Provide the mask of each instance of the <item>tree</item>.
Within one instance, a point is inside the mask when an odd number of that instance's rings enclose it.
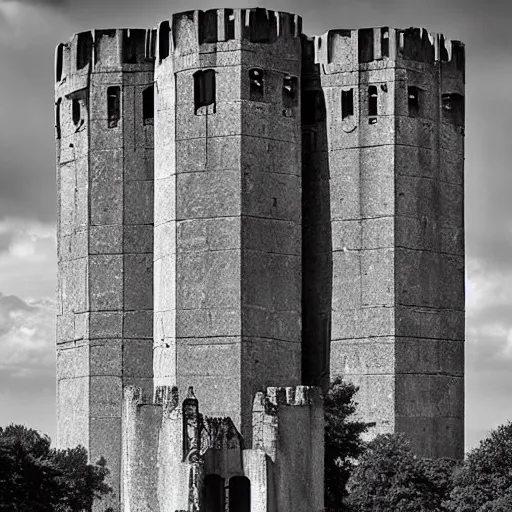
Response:
[[[428,459],[416,456],[412,451],[410,445],[402,434],[387,434],[377,436],[368,446],[354,470],[348,485],[349,494],[347,502],[355,511],[383,512],[392,510],[401,512],[432,511],[438,512],[447,510],[443,503],[452,488],[452,475],[458,461],[447,459]]]
[[[512,510],[512,422],[493,430],[488,437],[482,441],[478,447],[469,452],[463,465],[456,473],[454,477],[454,486],[447,504],[447,510],[454,512],[499,512]]]
[[[104,459],[96,465],[87,464],[87,451],[82,447],[65,450],[50,449],[50,438],[22,425],[11,425],[5,428],[0,428],[0,511],[11,512],[76,512],[89,511],[95,498],[100,499],[112,490],[104,481],[108,473]]]
[[[351,383],[344,383],[341,377],[337,377],[332,383],[324,398],[325,430],[325,503],[326,510],[334,511],[343,509],[343,501],[347,494],[346,486],[355,461],[362,453],[364,444],[361,436],[372,425],[352,418],[355,413],[358,404],[353,399],[359,388]]]

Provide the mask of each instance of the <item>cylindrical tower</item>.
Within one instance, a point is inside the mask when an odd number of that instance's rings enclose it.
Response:
[[[301,360],[301,128],[300,115],[301,19],[294,15],[258,9],[221,9],[203,12],[192,11],[174,15],[171,21],[159,24],[157,61],[155,72],[157,103],[155,134],[155,272],[154,365],[155,385],[176,385],[183,390],[192,385],[207,414],[231,417],[250,445],[251,406],[255,393],[271,386],[300,384]]]
[[[427,456],[463,457],[464,444],[464,225],[463,220],[464,50],[461,43],[444,41],[442,36],[433,37],[421,29],[396,30],[385,27],[356,30],[335,30],[315,38],[315,52],[326,102],[330,215],[332,238],[332,318],[330,364],[331,376],[342,374],[361,386],[357,399],[363,419],[376,422],[375,432],[406,432],[417,452]]]
[[[58,445],[62,448],[83,444],[88,450],[91,463],[103,455],[111,472],[110,481],[115,493],[110,505],[116,506],[120,493],[122,387],[130,383],[152,389],[153,185],[153,31],[131,30],[98,30],[78,34],[68,43],[59,45],[56,52],[55,81],[58,201],[58,317],[57,321]]]

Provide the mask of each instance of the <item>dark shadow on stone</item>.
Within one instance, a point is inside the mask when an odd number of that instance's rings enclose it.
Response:
[[[303,39],[302,107],[302,267],[303,271],[302,286],[302,384],[321,386],[324,392],[328,389],[330,379],[329,368],[332,292],[332,276],[333,272],[330,200],[330,174],[328,153],[325,98],[321,87],[319,68],[314,64],[313,51],[313,42]]]

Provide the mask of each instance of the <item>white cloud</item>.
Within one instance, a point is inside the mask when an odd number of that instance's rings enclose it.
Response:
[[[56,234],[55,225],[28,219],[12,218],[7,218],[0,221],[0,236],[8,240],[0,254],[0,275],[3,293],[12,294],[24,297],[32,297],[38,299],[54,297],[56,284]]]

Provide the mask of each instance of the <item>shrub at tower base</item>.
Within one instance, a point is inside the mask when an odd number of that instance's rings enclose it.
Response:
[[[329,512],[343,511],[342,504],[347,495],[346,486],[352,470],[354,462],[363,452],[364,444],[360,436],[366,432],[371,425],[363,422],[350,419],[356,411],[357,405],[353,398],[359,389],[351,383],[345,382],[338,376],[332,383],[324,398],[325,430],[325,508]]]
[[[429,459],[417,456],[413,453],[407,440],[401,434],[386,434],[378,436],[368,444],[366,450],[359,460],[348,483],[349,494],[346,501],[350,511],[364,511],[381,512],[393,510],[406,512],[421,511],[443,511],[448,510],[444,505],[452,486],[452,477],[457,461],[449,459]]]
[[[401,434],[388,434],[378,436],[369,443],[355,466],[347,485],[348,495],[345,501],[345,509],[352,512],[415,511],[460,512],[508,512],[512,510],[512,422],[493,430],[479,446],[468,453],[464,462],[447,459],[429,459],[414,455],[407,440]]]
[[[26,512],[79,512],[91,510],[93,501],[111,492],[110,487],[103,482],[108,472],[103,458],[96,466],[87,463],[87,451],[81,446],[72,449],[58,450],[50,448],[50,438],[22,425],[11,425],[5,428],[0,428],[0,511],[5,512],[21,511]]]

